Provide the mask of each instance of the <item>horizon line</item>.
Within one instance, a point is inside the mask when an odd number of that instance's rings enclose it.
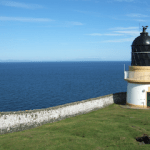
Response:
[[[72,60],[67,60],[65,61],[0,61],[0,63],[7,62],[98,62],[109,61],[113,62],[111,61],[132,61],[130,60],[94,60],[96,61],[92,60],[87,61],[89,60],[82,60],[78,61]]]

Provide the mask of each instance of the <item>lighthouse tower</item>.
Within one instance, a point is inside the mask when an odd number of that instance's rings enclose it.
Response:
[[[150,107],[150,37],[146,31],[146,30],[148,26],[144,26],[146,27],[143,27],[143,32],[140,33],[140,36],[136,37],[131,46],[132,48],[132,59],[131,66],[129,66],[129,71],[124,71],[124,80],[126,80],[128,82],[127,87],[127,92],[126,105],[128,105],[132,107],[141,108],[142,108],[146,109]]]

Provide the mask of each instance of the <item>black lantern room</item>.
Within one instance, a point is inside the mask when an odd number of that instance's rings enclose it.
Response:
[[[141,35],[136,38],[135,39],[132,44],[131,47],[132,45],[132,59],[131,66],[150,66],[150,36],[149,36],[147,31],[146,33],[146,30],[148,26],[143,27],[142,25],[143,29],[143,32],[139,34]]]

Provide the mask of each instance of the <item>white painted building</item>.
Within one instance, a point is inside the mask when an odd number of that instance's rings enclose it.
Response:
[[[146,30],[148,26],[144,27],[143,26],[143,31],[133,42],[131,46],[132,48],[132,55],[131,66],[129,66],[129,71],[125,71],[124,69],[124,80],[126,80],[128,82],[127,87],[127,93],[126,104],[131,106],[132,107],[145,108],[149,108],[150,106],[150,37],[146,31]]]

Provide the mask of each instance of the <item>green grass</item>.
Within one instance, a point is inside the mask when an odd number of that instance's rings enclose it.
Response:
[[[57,122],[51,123],[46,124],[36,128],[23,131],[11,133],[0,135],[0,150],[37,150],[35,149],[42,150],[106,150],[141,150],[145,150],[150,149],[150,144],[141,145],[134,139],[138,136],[142,136],[143,133],[150,135],[150,110],[129,109],[121,108],[120,105],[113,104],[106,107],[86,114],[80,115],[62,120]]]

